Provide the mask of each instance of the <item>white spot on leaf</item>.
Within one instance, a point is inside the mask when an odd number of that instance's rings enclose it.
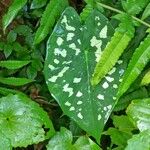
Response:
[[[110,85],[106,82],[104,82],[102,86],[104,89],[108,88],[109,86]]]
[[[81,113],[80,112],[77,114],[78,118],[83,119],[83,117]]]
[[[66,26],[66,30],[71,31],[75,31],[75,28],[69,25],[68,26],[67,17],[65,16],[63,16],[63,18],[61,22],[63,24],[64,22]]]
[[[62,57],[66,57],[67,53],[67,52],[64,48],[63,50],[59,48],[55,48],[54,50],[54,54],[59,56],[60,54]]]
[[[64,104],[67,106],[71,106],[71,102],[70,104],[68,101]]]
[[[110,82],[114,81],[114,78],[107,76],[105,77],[108,82]]]
[[[101,118],[101,114],[98,115],[98,120],[101,120],[102,116]]]
[[[81,97],[83,94],[83,92],[82,94],[79,90],[76,95],[77,97]]]
[[[57,42],[58,45],[60,46],[63,42],[64,40],[60,37],[58,37]]]
[[[116,67],[113,67],[112,70],[109,71],[108,74],[111,75],[116,71]]]
[[[66,92],[70,93],[69,94],[69,97],[73,95],[73,88],[69,87],[69,84],[65,84],[63,87],[63,91]]]
[[[98,94],[97,98],[101,100],[104,100],[104,95]]]
[[[56,68],[54,66],[49,64],[48,67],[49,69],[54,70]]]
[[[71,106],[73,107],[70,107],[69,111],[74,111],[75,109],[75,107]]]
[[[73,83],[79,83],[81,80],[81,78],[74,78]]]
[[[124,62],[122,60],[118,60],[118,64],[122,64]]]
[[[53,76],[52,77],[47,80],[51,82],[56,82],[57,78],[62,77],[65,72],[69,69],[69,67],[65,67],[57,74],[59,75]]]
[[[67,41],[73,40],[71,39],[73,38],[75,34],[73,33],[68,33],[67,36]]]
[[[81,105],[83,102],[82,101],[78,101],[77,104],[77,105]]]
[[[118,85],[117,84],[113,84],[113,88],[117,89],[118,87]]]
[[[107,27],[106,24],[102,30],[101,30],[99,34],[100,38],[107,38]]]
[[[69,45],[69,49],[70,48],[76,51],[75,55],[77,55],[81,52],[79,48],[78,49],[74,43],[73,43]]]
[[[54,63],[57,64],[59,64],[59,60],[55,59],[54,58]]]
[[[124,69],[121,69],[119,72],[120,76],[122,76],[124,72]]]

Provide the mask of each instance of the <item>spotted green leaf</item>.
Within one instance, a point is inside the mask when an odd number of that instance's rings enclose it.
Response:
[[[55,22],[59,17],[64,10],[68,5],[68,0],[51,0],[48,4],[46,8],[46,9],[43,14],[40,22],[40,26],[37,30],[36,34],[35,35],[34,43],[37,44],[38,44],[45,39],[45,38],[49,33],[52,29],[52,26],[53,28]]]
[[[19,94],[14,95],[10,94],[10,95],[0,98],[0,131],[5,135],[8,140],[9,138],[12,147],[25,147],[28,145],[35,144],[45,140],[46,139],[50,137],[54,134],[54,129],[52,124],[47,114],[38,104],[34,102],[30,99],[23,95]]]
[[[146,98],[148,99],[143,99],[133,100],[132,102],[127,109],[127,113],[130,118],[131,118],[133,123],[134,123],[134,125],[138,127],[140,131],[144,131],[145,130],[150,129],[150,98]]]
[[[128,45],[134,35],[134,28],[130,21],[128,21],[120,24],[118,28],[117,27],[114,35],[111,39],[111,40],[106,46],[99,61],[96,65],[91,82],[93,86],[94,85],[97,85],[102,79],[112,68],[116,63],[121,55]],[[105,31],[103,31],[103,33],[99,36],[105,36]]]
[[[4,29],[4,32],[7,27],[12,21],[18,13],[24,6],[27,2],[27,0],[13,0],[12,4],[11,5],[8,10],[8,11],[3,17],[2,24],[3,22],[3,31]]]
[[[1,83],[14,86],[21,86],[32,82],[35,80],[24,78],[20,78],[10,77],[4,78],[6,77],[0,77],[0,83]]]
[[[150,59],[150,34],[149,34],[135,51],[130,61],[127,69],[123,77],[123,81],[120,86],[119,89],[118,93],[118,97],[119,97],[127,91],[130,86],[135,80],[139,75],[149,61]]]
[[[30,63],[32,61],[22,61],[12,60],[9,60],[5,61],[0,61],[0,67],[4,67],[8,69],[17,69],[21,68],[26,65]]]
[[[144,131],[136,135],[135,135],[130,139],[129,139],[127,147],[126,146],[125,150],[134,150],[132,149],[139,150],[149,150],[150,148],[150,130],[145,130],[147,131]]]
[[[98,11],[94,10],[86,20],[84,26],[80,21],[80,17],[74,9],[69,7],[65,11],[62,15],[60,19],[55,27],[53,32],[49,39],[47,46],[47,53],[45,62],[44,71],[46,82],[51,93],[56,100],[59,104],[66,115],[73,119],[76,123],[90,135],[96,138],[99,143],[100,136],[104,126],[110,114],[115,103],[116,97],[115,97],[120,79],[124,71],[126,64],[121,59],[116,65],[102,81],[98,86],[92,87],[90,81],[94,67],[96,63],[99,59],[103,49],[110,38],[113,34],[114,31],[111,25],[105,17]]]
[[[29,8],[33,9],[37,9],[42,7],[46,5],[47,1],[48,0],[33,0],[31,4],[31,7]]]

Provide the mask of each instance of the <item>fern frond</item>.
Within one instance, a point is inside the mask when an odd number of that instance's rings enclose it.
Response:
[[[143,78],[142,79],[141,83],[139,84],[142,86],[150,84],[150,70],[148,70],[145,74]]]
[[[128,26],[127,27],[127,23],[121,23],[119,27],[117,28],[116,29],[114,36],[112,37],[110,42],[106,45],[106,47],[103,52],[101,58],[97,64],[96,65],[93,76],[91,81],[92,85],[97,85],[106,74],[110,71],[117,61],[121,55],[128,45],[134,35],[134,28],[132,24],[128,24]]]
[[[140,13],[147,5],[149,2],[149,0],[122,0],[122,5],[125,11],[129,13],[128,14],[132,15],[136,15]]]
[[[142,20],[143,20],[150,16],[150,2],[145,9],[142,15]]]
[[[42,40],[46,39],[45,38],[48,34],[52,28],[56,20],[57,20],[64,10],[69,4],[68,5],[68,0],[51,0],[47,6],[45,11],[44,14],[43,14],[40,22],[40,26],[37,31],[35,35],[34,44],[39,44]]]
[[[3,27],[4,32],[5,30],[9,24],[10,24],[17,14],[27,2],[27,0],[14,0],[10,7],[9,7],[8,11],[3,17],[2,21]]]
[[[149,61],[150,59],[150,34],[149,34],[135,51],[130,61],[127,69],[123,77],[123,80],[121,84],[120,85],[118,92],[118,97],[119,97],[125,93],[141,72]]]
[[[113,111],[120,111],[126,109],[129,104],[130,104],[133,99],[139,99],[148,98],[149,96],[147,89],[144,87],[142,87],[132,92],[127,94],[128,95],[125,95],[119,99],[117,105],[115,106]]]
[[[91,13],[93,9],[93,6],[89,4],[87,4],[84,8],[80,15],[81,20],[83,21],[87,20],[86,19]]]

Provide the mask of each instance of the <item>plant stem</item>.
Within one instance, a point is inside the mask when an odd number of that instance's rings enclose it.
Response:
[[[121,14],[124,13],[124,12],[112,7],[99,2],[97,2],[98,5],[102,7],[113,11]],[[149,24],[146,22],[134,16],[132,16],[133,19],[146,26],[149,28],[150,28],[150,24]]]

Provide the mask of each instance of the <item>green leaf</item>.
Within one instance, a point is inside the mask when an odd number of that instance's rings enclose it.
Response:
[[[114,126],[120,130],[120,131],[129,132],[135,129],[135,128],[132,123],[127,116],[123,115],[119,116],[113,116],[113,122]]]
[[[74,120],[79,126],[89,134],[96,138],[99,143],[99,141],[104,125],[107,121],[116,101],[117,88],[119,84],[122,73],[126,67],[126,63],[124,60],[120,60],[116,65],[109,73],[101,82],[100,84],[94,87],[90,84],[90,79],[95,65],[101,54],[101,50],[105,47],[110,38],[113,34],[113,29],[111,25],[105,17],[98,11],[94,10],[86,20],[84,25],[80,22],[80,18],[77,13],[73,8],[67,8],[62,15],[62,16],[55,27],[53,32],[48,42],[47,47],[47,53],[45,62],[44,71],[46,82],[51,93],[61,107],[64,113]],[[104,31],[105,28],[106,34],[106,38],[100,38],[99,34]]]
[[[76,149],[77,150],[102,150],[100,147],[89,138],[84,136],[82,136],[75,142],[74,146]]]
[[[93,9],[93,6],[87,4],[83,9],[80,15],[82,21],[85,21],[87,18],[91,13]]]
[[[47,150],[61,150],[59,149],[64,150],[101,150],[99,146],[90,139],[90,138],[82,136],[76,141],[74,145],[72,144],[73,138],[72,133],[70,131],[63,127],[61,127],[60,132],[58,132],[52,137],[47,146]]]
[[[142,87],[134,91],[122,96],[118,101],[118,102],[115,107],[113,111],[118,111],[126,109],[129,104],[130,104],[133,99],[141,99],[149,97],[147,89],[144,87]]]
[[[8,69],[17,69],[21,68],[26,65],[30,63],[32,61],[22,61],[12,60],[9,60],[5,61],[0,61],[0,67],[4,67]]]
[[[148,97],[147,99],[135,100],[132,101],[132,102],[127,109],[127,115],[131,118],[133,122],[139,129],[141,131],[145,130],[150,129],[150,100]]]
[[[3,22],[3,29],[5,32],[5,30],[9,24],[10,24],[17,14],[24,6],[27,2],[27,0],[14,0],[10,7],[9,7],[8,11],[3,17],[2,24]]]
[[[12,94],[21,94],[21,92],[13,89],[3,88],[5,87],[0,87],[0,94],[6,96],[9,94],[7,93]]]
[[[136,150],[149,150],[150,148],[150,130],[145,130],[147,131],[144,131],[139,134],[135,135],[128,141],[128,146],[124,149],[127,150],[133,150],[133,148]]]
[[[131,138],[133,136],[131,135],[133,134],[124,132],[117,130],[119,129],[113,128],[109,128],[108,130],[103,133],[106,135],[110,135],[112,144],[114,144],[122,147],[123,150],[126,145],[127,143],[127,140]]]
[[[31,7],[29,8],[33,9],[37,9],[42,7],[46,5],[47,1],[48,0],[33,0],[31,4]]]
[[[21,86],[32,82],[35,80],[25,78],[21,78],[9,77],[8,78],[0,77],[0,83],[1,83],[14,86]]]
[[[134,35],[134,28],[131,22],[127,19],[126,19],[127,21],[120,24],[118,28],[116,28],[114,36],[112,37],[110,43],[109,41],[107,45],[103,52],[99,61],[96,65],[93,75],[92,79],[91,80],[92,85],[97,85],[102,79],[112,68],[116,63],[119,58],[122,54],[123,52],[126,48]],[[105,36],[105,33],[104,35],[101,36]]]
[[[0,132],[0,149],[3,150],[12,150],[12,147],[10,141],[2,132],[1,130]]]
[[[142,20],[146,19],[149,15],[150,17],[150,2],[145,9],[142,15]]]
[[[122,0],[122,5],[125,11],[129,13],[131,15],[135,15],[140,13],[147,5],[149,1],[150,0],[136,0],[138,1],[134,0]]]
[[[47,6],[45,11],[42,16],[40,23],[40,27],[38,28],[36,33],[35,36],[34,43],[37,44],[38,44],[45,39],[45,38],[49,33],[52,29],[52,26],[53,28],[55,22],[59,17],[64,10],[68,5],[68,0],[51,0]]]
[[[142,86],[150,84],[150,70],[148,70],[145,74],[143,78],[142,77],[141,86]]]
[[[11,43],[15,42],[16,38],[17,38],[17,34],[12,30],[8,33],[7,38],[7,42],[9,43]]]
[[[47,138],[51,137],[54,133],[53,125],[52,124],[47,114],[38,104],[34,102],[30,99],[20,94],[16,95],[11,95],[11,94],[6,97],[2,97],[0,100],[0,131],[2,131],[5,136],[11,141],[11,145],[14,147],[25,147],[28,145],[35,144],[45,140]]]
[[[68,130],[62,127],[60,131],[61,132],[57,132],[56,135],[53,136],[49,142],[47,146],[47,150],[51,150],[55,149],[56,150],[61,150],[59,149],[64,150],[73,150],[72,139],[73,141],[72,133]]]
[[[126,69],[125,73],[123,77],[123,80],[119,88],[118,93],[118,97],[119,97],[125,93],[128,89],[130,86],[140,74],[148,62],[149,62],[150,58],[150,34],[149,34],[135,51],[129,63],[127,70]]]

